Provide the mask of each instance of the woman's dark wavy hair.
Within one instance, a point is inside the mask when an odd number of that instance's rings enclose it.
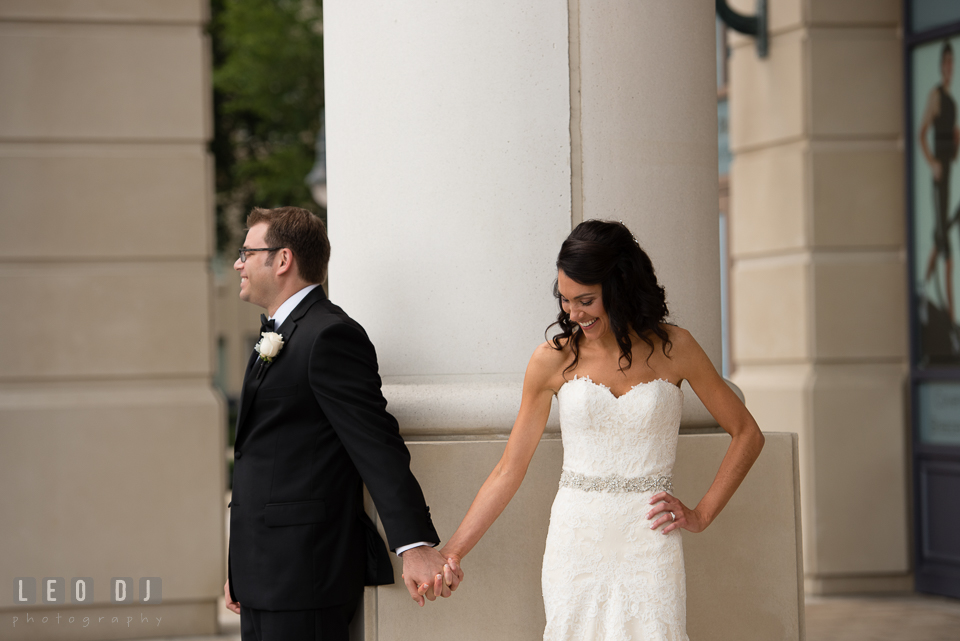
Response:
[[[620,222],[590,220],[578,225],[562,244],[556,265],[566,276],[583,285],[601,284],[602,290],[602,301],[610,322],[610,326],[621,352],[620,361],[626,359],[628,369],[632,364],[632,351],[631,328],[653,350],[652,334],[661,339],[663,352],[667,355],[672,344],[667,333],[662,327],[668,315],[668,310],[664,288],[659,284],[650,258],[640,247],[630,231]],[[579,360],[579,343],[582,333],[563,308],[557,280],[553,289],[560,309],[556,322],[546,329],[558,325],[561,331],[550,339],[555,349],[560,350],[565,343],[570,345],[575,359],[563,372],[575,368]]]

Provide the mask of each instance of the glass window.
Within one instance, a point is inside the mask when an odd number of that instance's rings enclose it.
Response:
[[[912,213],[913,241],[914,307],[918,367],[960,366],[960,274],[956,273],[960,262],[960,169],[957,165],[960,135],[954,61],[960,48],[960,36],[946,39],[939,39],[917,47],[911,52],[912,77],[911,102],[912,121],[909,142],[912,146],[913,202]]]
[[[960,382],[950,381],[948,382],[929,382],[921,383],[918,387],[918,404],[919,434],[921,442],[926,444],[947,445],[960,445]]]
[[[718,167],[720,176],[725,176],[729,174],[732,157],[729,146],[728,107],[728,101],[724,99],[718,101],[717,109],[718,113]]]
[[[944,0],[914,0],[911,4],[911,28],[914,33],[925,31],[929,29],[960,21],[960,2]]]
[[[717,83],[718,91],[726,91],[728,76],[728,68],[729,48],[727,44],[727,30],[725,25],[718,16],[716,22],[716,65]]]
[[[728,378],[731,374],[730,313],[729,308],[730,304],[729,279],[728,267],[729,263],[728,236],[728,226],[727,215],[721,211],[719,219],[720,229],[720,278],[721,300],[721,330],[722,352],[721,373],[724,378]]]

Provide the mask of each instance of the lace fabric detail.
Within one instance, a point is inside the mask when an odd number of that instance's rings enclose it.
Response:
[[[594,476],[623,476],[628,478],[660,476],[671,476],[676,454],[683,395],[678,387],[661,378],[635,386],[620,397],[614,396],[607,387],[594,383],[587,377],[574,377],[558,390],[559,413],[564,451],[563,468],[573,472]]]
[[[585,491],[636,492],[673,492],[672,478],[667,476],[629,478],[616,475],[604,477],[590,476],[562,470],[560,479],[559,486],[573,488]]]
[[[682,395],[678,387],[662,379],[639,385],[619,397],[587,378],[577,377],[558,390],[565,467],[552,511],[543,564],[542,581],[547,623],[543,639],[551,641],[687,641],[685,579],[681,539],[678,530],[666,535],[649,527],[650,498],[658,491],[672,491],[668,487],[676,453]]]

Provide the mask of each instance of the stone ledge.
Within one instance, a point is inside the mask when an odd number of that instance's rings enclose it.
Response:
[[[480,374],[475,375],[399,376],[387,376],[383,378],[383,392],[389,403],[388,409],[398,419],[402,434],[411,436],[472,435],[509,434],[521,404],[523,374]],[[683,382],[684,399],[681,432],[717,428],[715,421],[688,384]],[[554,401],[545,431],[548,435],[559,433],[559,421],[557,405]],[[726,382],[742,400],[743,394],[735,384]]]
[[[890,574],[869,574],[845,576],[813,575],[805,576],[804,581],[805,592],[809,595],[824,596],[859,594],[891,594],[910,593],[914,591],[914,577],[912,573],[892,573]]]

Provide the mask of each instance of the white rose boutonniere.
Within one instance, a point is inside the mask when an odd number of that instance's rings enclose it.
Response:
[[[284,344],[282,336],[274,332],[263,332],[261,340],[256,344],[254,349],[260,354],[260,359],[266,362],[272,362],[282,348]]]

